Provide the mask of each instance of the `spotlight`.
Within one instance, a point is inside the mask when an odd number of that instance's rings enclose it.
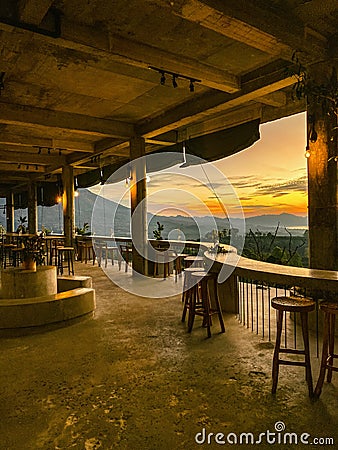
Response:
[[[26,170],[30,169],[29,168],[29,165],[26,165]]]
[[[61,203],[62,202],[62,198],[61,195],[58,195],[56,199],[57,203]]]
[[[35,168],[35,170],[38,170],[38,165],[36,165]]]
[[[194,85],[194,81],[195,80],[191,79],[190,80],[189,88],[190,92],[194,92],[195,88]]]
[[[38,154],[41,154],[42,150],[42,149],[40,146],[38,149]]]
[[[78,190],[74,191],[74,197],[78,197],[79,196],[79,192],[77,191]]]
[[[178,86],[176,79],[177,79],[177,75],[175,74],[173,74],[172,81],[172,86],[175,88],[179,87]]]
[[[21,168],[21,164],[18,164],[17,168],[20,169]]]
[[[165,72],[163,71],[159,72],[161,73],[160,83],[161,85],[165,85],[166,78],[165,77]]]
[[[48,155],[52,154],[51,153],[51,148],[48,148]]]
[[[59,156],[63,155],[62,154],[62,150],[60,148],[59,150]]]
[[[307,158],[309,158],[311,155],[310,151],[308,150],[307,149],[304,156]]]

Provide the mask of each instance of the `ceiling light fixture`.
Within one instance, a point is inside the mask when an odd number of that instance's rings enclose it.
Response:
[[[177,89],[178,85],[177,80],[180,79],[184,79],[189,81],[189,89],[190,93],[195,91],[195,87],[194,83],[199,82],[201,82],[201,80],[188,76],[180,74],[176,72],[173,72],[152,66],[149,66],[148,68],[157,72],[160,74],[160,83],[161,85],[165,85],[166,79],[166,75],[171,76],[172,78],[172,86]]]

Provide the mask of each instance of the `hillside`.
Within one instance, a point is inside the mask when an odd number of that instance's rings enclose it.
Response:
[[[82,227],[85,222],[89,223],[92,231],[98,235],[128,236],[130,232],[130,209],[115,202],[96,195],[86,189],[82,189],[79,197],[75,198],[75,222],[77,227]],[[158,221],[165,227],[162,234],[164,238],[177,238],[179,233],[172,230],[179,230],[185,234],[180,237],[190,240],[203,239],[207,233],[216,228],[220,230],[230,227],[228,219],[213,218],[209,216],[201,217],[169,216],[154,216],[148,213],[148,223],[149,237],[153,238],[153,230],[157,228],[156,222]],[[279,215],[264,215],[246,218],[246,231],[248,232],[250,228],[254,231],[259,230],[263,232],[273,232],[278,224],[280,224],[279,235],[286,235],[285,226],[295,235],[302,235],[307,226],[307,217],[301,217],[291,214],[283,213]],[[39,230],[42,225],[57,233],[62,231],[62,206],[59,204],[49,208],[39,206]],[[28,215],[25,210],[15,210],[15,222],[17,226],[20,215]],[[231,219],[232,227],[241,229],[242,225],[240,219]],[[6,214],[0,214],[0,222],[5,226]],[[5,204],[5,200],[1,198],[0,207]]]

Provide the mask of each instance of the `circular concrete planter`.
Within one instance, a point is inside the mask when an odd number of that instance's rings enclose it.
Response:
[[[2,289],[1,294],[2,298],[11,299],[17,299],[37,297],[56,294],[57,292],[57,285],[56,266],[38,266],[36,270],[26,270],[21,267],[15,268],[9,268],[1,271],[1,275]]]

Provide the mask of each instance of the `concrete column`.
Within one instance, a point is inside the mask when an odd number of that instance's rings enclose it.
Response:
[[[29,183],[28,188],[28,230],[30,234],[36,234],[38,230],[38,219],[37,198],[37,187],[35,183]]]
[[[309,151],[308,164],[308,208],[309,230],[309,263],[311,268],[334,270],[338,270],[338,232],[337,221],[338,217],[337,196],[337,163],[335,158],[338,154],[337,139],[337,116],[333,113],[329,114],[323,110],[322,105],[314,101],[310,97],[307,116],[308,146]],[[327,84],[332,72],[332,64],[326,63],[312,69],[311,76],[316,84]]]
[[[14,208],[14,194],[11,192],[6,195],[6,228],[7,232],[14,232],[15,230]]]
[[[146,199],[147,195],[146,180],[146,163],[145,158],[138,159],[145,155],[145,140],[139,136],[135,136],[130,141],[131,178],[130,192],[131,200],[131,225],[133,270],[144,275],[148,275],[147,260],[147,206]]]
[[[63,208],[64,227],[65,243],[66,246],[74,246],[75,222],[74,195],[74,183],[73,166],[67,165],[62,168],[63,194],[62,198]]]

